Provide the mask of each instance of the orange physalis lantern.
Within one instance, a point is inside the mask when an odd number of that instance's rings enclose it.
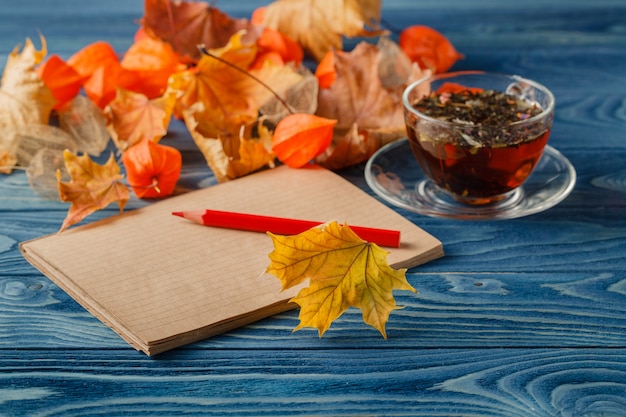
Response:
[[[442,34],[434,29],[427,26],[417,25],[408,27],[401,32],[398,43],[403,52],[414,62],[418,63],[422,69],[430,69],[436,73],[446,72],[457,60],[464,58],[462,54],[458,53],[450,41]]]
[[[167,196],[172,194],[180,175],[182,164],[182,157],[179,151],[172,147],[156,143],[150,140],[145,139],[127,149],[123,154],[122,159],[126,172],[129,184],[138,198],[158,198]]]
[[[325,89],[330,88],[334,82],[337,76],[335,68],[335,53],[339,53],[332,50],[327,52],[318,65],[315,72],[315,76],[317,77],[320,88]]]
[[[57,102],[53,108],[58,109],[78,95],[82,87],[82,77],[69,65],[57,55],[51,55],[42,65],[37,68],[37,73],[51,91]]]
[[[293,168],[298,168],[303,166],[320,154],[330,145],[333,135],[333,128],[337,121],[309,114],[293,114],[286,117],[279,122],[274,132],[272,140],[272,150],[280,161]]]

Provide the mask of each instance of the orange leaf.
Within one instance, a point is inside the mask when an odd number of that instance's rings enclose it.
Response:
[[[113,202],[118,201],[121,213],[129,197],[129,189],[119,181],[124,177],[120,173],[120,168],[112,154],[104,165],[99,165],[93,162],[87,154],[79,157],[68,150],[64,151],[65,166],[72,180],[68,183],[61,182],[61,173],[57,171],[60,200],[66,202],[71,202],[71,206],[59,232],[60,233],[68,227],[81,221],[86,217],[96,211],[104,208]]]
[[[436,73],[441,73],[446,71],[458,60],[463,58],[462,54],[458,53],[450,41],[444,35],[432,28],[420,25],[416,25],[407,28],[402,31],[399,38],[399,43],[400,47],[413,62],[417,62],[421,68],[427,68]]]
[[[57,55],[51,55],[42,65],[37,68],[37,73],[51,91],[57,102],[53,108],[59,109],[66,103],[78,95],[82,87],[82,77],[70,66]]]
[[[144,140],[139,143],[129,148],[123,153],[122,160],[127,174],[128,180],[135,194],[139,198],[161,198],[172,194],[180,175],[182,164],[182,157],[180,152],[176,149],[172,147],[158,144],[148,140]]]
[[[331,142],[333,133],[333,128],[338,121],[307,114],[294,114],[286,117],[279,122],[275,129],[272,144],[272,149],[278,158],[287,165],[293,168],[302,167],[324,151],[328,147]]]
[[[156,99],[150,100],[145,95],[122,89],[118,89],[114,99],[109,104],[104,111],[107,117],[107,128],[117,147],[123,150],[145,139],[153,141],[158,141],[165,135],[170,121],[175,99],[174,94],[166,94]]]
[[[138,80],[133,86],[133,91],[142,93],[151,98],[155,98],[161,96],[166,89],[169,77],[173,73],[186,69],[179,56],[170,45],[157,39],[144,36],[138,39],[128,50],[123,57],[121,64],[122,68],[135,72],[138,76]]]
[[[417,292],[407,281],[405,269],[395,270],[388,265],[386,258],[388,253],[376,245],[363,241],[346,225],[340,225],[336,222],[331,222],[321,227],[314,227],[307,231],[295,236],[280,236],[269,233],[275,248],[269,255],[271,261],[267,271],[280,279],[284,290],[309,280],[309,287],[302,288],[291,301],[300,305],[300,322],[295,330],[305,327],[317,328],[321,337],[331,324],[336,319],[348,308],[353,306],[361,309],[364,322],[378,330],[386,338],[385,326],[391,311],[398,309],[391,291],[399,289]]]
[[[145,14],[142,20],[143,27],[150,36],[158,38],[172,45],[175,51],[182,55],[186,55],[195,59],[201,56],[196,46],[203,45],[208,49],[218,48],[226,45],[233,34],[244,30],[249,36],[254,37],[255,31],[253,26],[245,19],[234,19],[223,13],[218,9],[205,2],[172,1],[168,0],[145,0]]]

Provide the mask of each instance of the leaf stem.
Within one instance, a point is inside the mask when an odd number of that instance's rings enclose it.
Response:
[[[279,96],[272,88],[260,79],[249,72],[226,60],[220,57],[209,52],[205,45],[198,45],[198,49],[202,54],[212,58],[244,74],[257,82],[270,92],[285,108],[289,113],[293,115],[294,113],[284,99]]]

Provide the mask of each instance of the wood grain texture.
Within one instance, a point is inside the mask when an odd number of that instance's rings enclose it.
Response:
[[[397,302],[405,307],[392,313],[387,327],[388,341],[362,323],[359,310],[349,309],[320,340],[314,330],[291,331],[298,323],[297,311],[284,313],[205,341],[151,358],[135,351],[21,258],[18,242],[58,231],[68,206],[63,203],[44,200],[31,192],[23,171],[0,177],[0,416],[186,415],[193,416],[229,415],[268,416],[287,415],[581,417],[626,416],[626,68],[626,5],[623,0],[498,2],[490,0],[384,0],[384,23],[397,38],[398,29],[412,24],[429,24],[447,35],[466,57],[453,68],[511,72],[541,81],[556,94],[557,110],[550,142],[574,164],[579,180],[568,199],[548,211],[516,220],[468,222],[429,218],[402,210],[398,211],[445,243],[446,258],[409,270],[408,279],[420,294],[396,292]],[[120,53],[129,46],[143,11],[142,1],[110,0],[106,2],[24,0],[0,6],[0,67],[4,66],[7,54],[27,37],[47,36],[49,51],[67,57],[93,40],[108,40]],[[212,186],[215,180],[180,122],[173,122],[167,141],[183,151],[184,168],[180,184],[181,190]],[[243,18],[266,0],[219,1],[219,8]],[[342,175],[371,194],[365,182],[362,165],[341,170]],[[88,222],[117,213],[113,206],[88,218]],[[127,207],[131,210],[149,203],[132,198]]]
[[[266,351],[262,350],[225,350],[211,351],[181,350],[148,362],[122,351],[21,351],[1,354],[0,359],[8,372],[0,373],[0,381],[10,388],[0,388],[5,399],[3,404],[11,416],[165,415],[219,416],[224,415],[274,416],[278,415],[473,416],[541,417],[548,416],[621,416],[626,405],[626,355],[623,350],[565,349],[396,349]]]

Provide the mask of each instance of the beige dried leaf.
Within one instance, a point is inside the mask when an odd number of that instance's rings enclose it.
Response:
[[[30,39],[26,39],[25,45],[21,53],[16,47],[8,57],[2,77],[0,89],[0,129],[10,129],[33,124],[47,124],[55,101],[51,92],[35,72],[35,66],[41,62],[47,53],[45,39],[41,36],[42,50],[37,50]]]

